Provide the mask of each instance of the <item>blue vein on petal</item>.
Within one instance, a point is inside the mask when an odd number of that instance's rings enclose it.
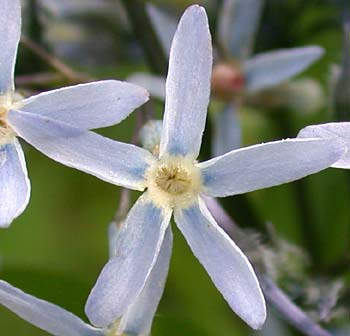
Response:
[[[6,161],[7,157],[7,150],[9,146],[8,144],[5,144],[0,146],[0,169],[3,166]]]

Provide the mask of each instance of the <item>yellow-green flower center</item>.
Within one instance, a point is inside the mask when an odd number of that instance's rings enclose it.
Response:
[[[146,174],[146,185],[148,189],[148,193],[153,202],[159,206],[164,207],[184,207],[189,205],[194,202],[202,186],[200,172],[198,168],[194,162],[187,158],[174,156],[163,157],[150,167]]]
[[[16,136],[15,132],[12,129],[8,123],[7,119],[8,117],[8,111],[12,108],[16,107],[20,107],[21,105],[20,100],[21,102],[22,98],[19,94],[13,93],[7,93],[7,94],[0,96],[0,145],[8,143],[12,138]]]
[[[6,124],[7,109],[4,109],[6,108],[0,106],[0,127],[4,127]]]
[[[186,192],[190,189],[191,185],[191,175],[188,169],[180,164],[172,163],[170,164],[163,164],[158,167],[155,178],[155,182],[158,187],[168,193],[172,195],[180,195]]]
[[[1,106],[0,107],[0,145],[1,145],[7,142],[8,139],[13,133],[12,129],[10,127],[7,122],[7,113],[8,111],[5,107]]]

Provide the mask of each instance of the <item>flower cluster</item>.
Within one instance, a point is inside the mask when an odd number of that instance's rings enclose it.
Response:
[[[205,197],[223,197],[240,194],[293,181],[323,170],[330,166],[349,168],[349,123],[311,126],[301,131],[298,138],[271,142],[234,150],[204,162],[197,161],[204,131],[210,94],[213,59],[211,37],[205,9],[197,5],[189,7],[181,18],[171,45],[165,95],[165,109],[159,149],[152,153],[136,146],[107,139],[89,130],[118,123],[149,98],[147,93],[136,85],[114,81],[104,81],[70,87],[41,94],[26,99],[18,98],[13,90],[13,68],[20,32],[20,1],[1,0],[0,35],[5,47],[0,50],[0,225],[6,226],[23,211],[29,199],[29,184],[23,155],[16,137],[20,137],[54,160],[94,175],[113,184],[143,192],[119,227],[112,225],[110,235],[110,257],[88,298],[85,311],[93,326],[87,324],[75,316],[52,304],[24,293],[5,282],[0,280],[0,303],[31,323],[55,335],[87,336],[138,335],[149,335],[152,321],[163,291],[168,271],[173,239],[170,221],[172,216],[194,254],[206,270],[217,288],[235,313],[254,329],[261,328],[266,318],[265,302],[258,280],[248,259],[217,223],[205,204]],[[306,55],[310,51],[314,59],[317,48],[306,52],[292,51],[293,55]],[[254,68],[259,68],[260,61],[256,61]],[[310,58],[300,68],[310,63]]]

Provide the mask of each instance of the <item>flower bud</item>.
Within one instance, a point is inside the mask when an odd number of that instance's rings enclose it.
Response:
[[[160,120],[149,120],[151,121],[146,122],[144,126],[141,128],[139,136],[142,146],[153,154],[157,156],[159,154],[159,150],[162,128],[162,121]]]
[[[238,65],[232,62],[233,63],[220,63],[215,65],[213,69],[212,76],[212,90],[213,96],[217,99],[227,101],[231,101],[241,94],[244,88],[245,82],[244,75]]]

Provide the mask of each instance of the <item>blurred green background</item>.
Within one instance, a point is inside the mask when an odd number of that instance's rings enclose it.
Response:
[[[114,215],[118,203],[120,188],[103,182],[93,177],[55,163],[25,143],[24,147],[32,188],[31,201],[26,211],[12,225],[9,229],[0,231],[0,277],[14,285],[32,294],[55,303],[84,318],[83,308],[89,292],[108,257],[107,228]],[[302,223],[293,185],[287,185],[250,193],[248,197],[262,222],[272,222],[280,237],[298,245],[304,246],[313,258],[311,270],[313,274],[330,277],[349,272],[348,266],[338,269],[334,267],[348,254],[350,218],[349,211],[349,183],[343,170],[329,169],[323,172],[305,179],[306,197],[312,216],[307,229]],[[41,20],[41,12],[30,12],[27,6],[24,11],[25,23],[24,28],[31,37],[56,52],[73,67],[100,78],[124,78],[133,71],[148,69],[135,39],[124,23],[125,19],[116,1],[110,1],[110,9],[115,2],[115,12],[101,11],[95,16],[94,10],[67,16],[60,16],[42,31],[36,20]],[[166,289],[155,319],[152,336],[199,335],[241,336],[254,334],[229,308],[187,246],[183,238],[173,225],[175,236],[173,255]],[[270,0],[265,7],[255,49],[259,51],[288,47],[318,44],[326,49],[325,56],[300,77],[310,76],[321,81],[326,97],[329,93],[330,65],[341,61],[342,43],[342,8],[340,2],[332,1]],[[250,109],[241,113],[245,145],[296,135],[301,127],[313,123],[334,120],[327,99],[324,108],[314,115],[304,115],[294,111],[286,111],[285,115]],[[38,336],[47,334],[23,321],[0,306],[0,335]],[[47,66],[24,48],[20,47],[17,71],[19,75],[47,71]],[[105,135],[123,141],[130,141],[134,122],[134,115],[121,124],[101,131]],[[188,4],[201,2],[175,0],[166,2],[175,13],[181,13]],[[201,1],[207,5],[211,23],[215,24],[217,1]],[[84,39],[84,49],[71,51],[68,41],[78,40]],[[86,43],[83,31],[93,26],[94,33]],[[240,223],[263,233],[266,227],[253,227],[248,223]],[[284,134],[281,125],[286,123],[291,134]],[[79,28],[79,34],[74,30],[63,30],[72,25]],[[160,102],[155,102],[159,113],[163,110]],[[230,210],[230,201],[225,201],[225,206]],[[277,329],[273,329],[276,336],[281,335]],[[269,331],[268,335],[275,336]]]

